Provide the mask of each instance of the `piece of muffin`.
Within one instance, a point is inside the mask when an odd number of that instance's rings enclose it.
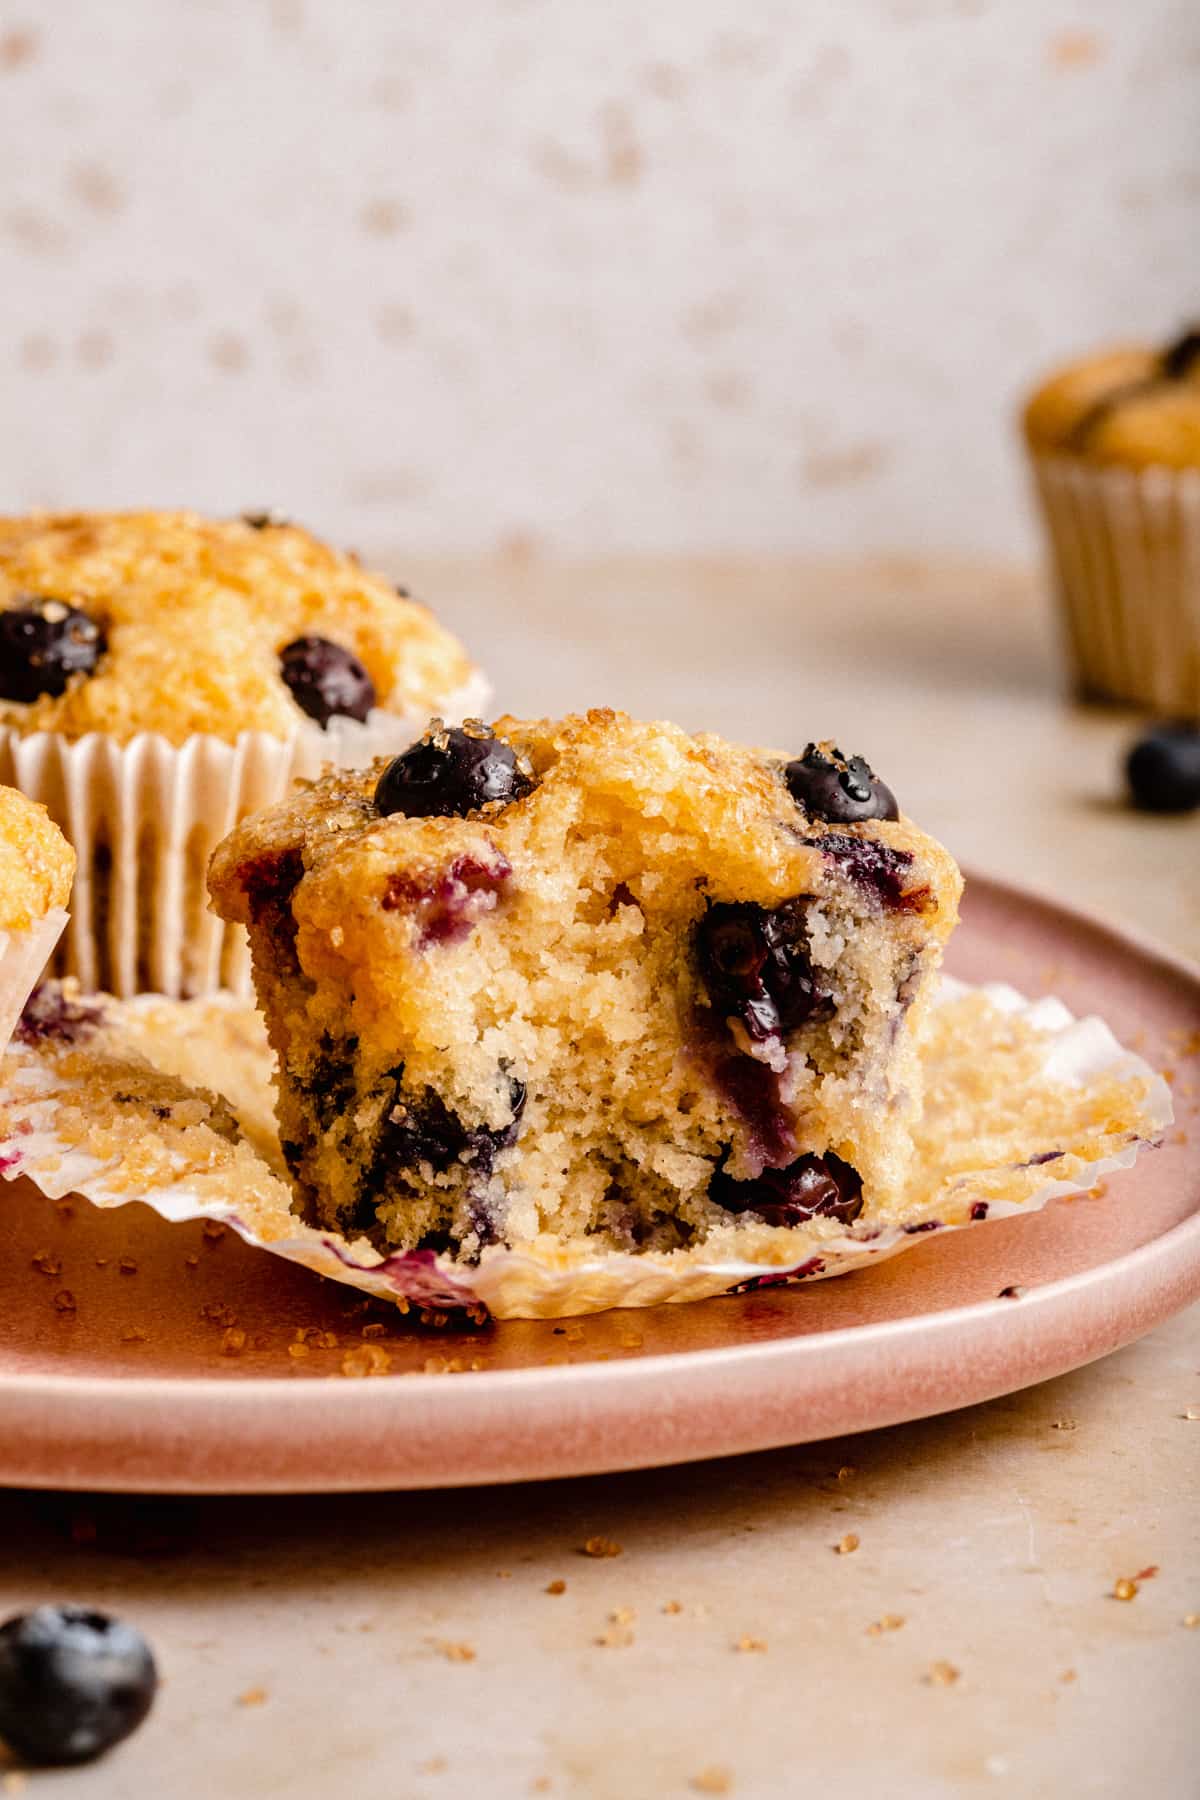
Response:
[[[66,907],[75,868],[75,854],[43,807],[10,788],[0,787],[0,1050],[9,1042],[14,1026],[67,921]]]
[[[1200,328],[1191,328],[1163,349],[1130,345],[1089,356],[1055,373],[1031,395],[1021,418],[1049,544],[1053,574],[1077,684],[1084,697],[1134,700],[1167,712],[1200,712],[1200,365]]]
[[[36,515],[0,521],[0,776],[44,802],[75,845],[81,865],[65,965],[86,987],[191,994],[246,981],[245,947],[205,910],[204,871],[213,846],[239,818],[286,793],[296,777],[315,777],[324,764],[355,765],[409,744],[434,707],[456,718],[478,706],[483,686],[459,642],[405,594],[298,528],[263,517],[213,522],[188,512]]]
[[[300,1209],[310,1221],[396,1249],[446,1248],[469,1262],[491,1244],[593,1238],[598,1248],[673,1250],[721,1230],[786,1231],[803,1222],[887,1219],[900,1204],[921,1092],[915,1040],[933,972],[955,920],[961,880],[951,856],[907,821],[865,763],[824,744],[793,760],[604,710],[580,718],[432,728],[419,746],[369,771],[335,775],[240,826],[215,854],[209,884],[219,913],[249,927],[256,988],[279,1061],[279,1126]]]

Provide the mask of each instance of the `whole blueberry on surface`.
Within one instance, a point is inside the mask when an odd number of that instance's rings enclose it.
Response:
[[[1170,721],[1156,726],[1134,744],[1126,759],[1126,775],[1133,803],[1139,810],[1162,813],[1185,813],[1200,807],[1200,721]]]
[[[0,1628],[0,1736],[21,1759],[37,1765],[72,1764],[89,1761],[127,1737],[144,1720],[153,1702],[158,1680],[154,1659],[145,1639],[135,1628],[90,1608],[67,1605],[43,1607],[9,1619]]]
[[[811,818],[834,823],[853,823],[879,819],[897,820],[898,808],[895,797],[861,756],[846,757],[836,746],[820,746],[810,743],[802,755],[784,766],[784,779],[796,804]]]
[[[492,802],[510,803],[528,793],[533,785],[521,769],[511,746],[472,720],[463,727],[447,727],[435,720],[425,738],[393,759],[382,773],[375,791],[375,805],[384,815],[401,814],[410,817],[462,817]]]
[[[73,673],[92,674],[107,646],[101,626],[85,612],[58,599],[23,595],[19,604],[0,613],[0,699],[30,704],[44,694],[56,698],[64,692]]]
[[[324,730],[333,716],[347,717],[364,723],[376,702],[375,689],[367,670],[353,652],[323,637],[306,635],[291,642],[280,653],[281,676],[299,707]]]

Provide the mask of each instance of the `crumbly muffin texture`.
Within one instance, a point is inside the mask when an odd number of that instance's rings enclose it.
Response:
[[[0,722],[24,733],[47,730],[75,738],[96,730],[124,743],[139,732],[156,732],[178,745],[197,732],[230,740],[255,729],[286,739],[307,723],[323,727],[337,714],[364,719],[371,707],[423,716],[450,700],[474,673],[462,647],[430,614],[389,583],[300,529],[263,516],[216,522],[188,512],[44,514],[0,520]]]
[[[43,806],[9,787],[0,787],[0,932],[22,931],[41,920],[52,910],[66,906],[75,870],[75,854]]]
[[[900,1204],[921,1092],[915,1044],[932,974],[955,920],[961,879],[949,854],[896,813],[891,794],[862,762],[814,745],[796,761],[599,709],[583,717],[432,729],[422,745],[370,771],[335,774],[242,825],[216,851],[209,878],[216,910],[249,927],[257,993],[277,1055],[279,1130],[301,1211],[310,1221],[396,1249],[445,1248],[470,1261],[490,1245],[592,1239],[598,1248],[672,1250],[733,1229],[787,1233],[799,1223],[884,1219]]]
[[[1124,463],[1139,467],[1157,464],[1174,468],[1200,467],[1200,328],[1191,328],[1163,349],[1124,345],[1082,359],[1053,374],[1030,398],[1023,415],[1024,434],[1033,449],[1081,456],[1102,463]]]

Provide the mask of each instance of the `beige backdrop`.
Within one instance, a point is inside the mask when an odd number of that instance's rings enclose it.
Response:
[[[1200,8],[1190,0],[664,0],[45,0],[0,3],[0,504],[190,500],[220,510],[272,503],[358,544],[477,549],[533,540],[555,550],[957,548],[1022,552],[1029,532],[1007,418],[1016,391],[1047,360],[1111,333],[1168,331],[1200,296]]]

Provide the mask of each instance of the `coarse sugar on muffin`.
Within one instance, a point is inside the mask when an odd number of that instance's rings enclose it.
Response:
[[[216,910],[249,928],[257,993],[279,1061],[279,1129],[301,1210],[310,1221],[396,1249],[448,1249],[469,1262],[491,1245],[593,1239],[597,1248],[671,1250],[722,1233],[786,1232],[797,1224],[883,1219],[900,1203],[921,1096],[916,1044],[934,970],[956,917],[961,878],[949,854],[899,815],[893,796],[863,761],[825,743],[790,759],[601,709],[584,717],[448,727],[435,720],[422,743],[371,770],[335,774],[242,825],[218,848],[209,876]]]
[[[75,868],[75,854],[44,808],[12,788],[0,787],[0,1050],[8,1042],[14,1026],[67,921],[66,909]]]
[[[218,522],[186,511],[38,515],[0,520],[0,778],[45,802],[78,851],[79,870],[72,916],[58,964],[88,987],[126,995],[149,989],[180,997],[248,983],[248,962],[242,934],[224,928],[207,909],[204,873],[213,847],[233,824],[325,767],[363,764],[412,742],[433,708],[454,718],[477,708],[487,689],[456,639],[402,592],[297,527],[262,515]]]
[[[1083,697],[1134,701],[1166,713],[1200,713],[1200,327],[1191,327],[1164,347],[1123,346],[1083,358],[1056,372],[1036,389],[1023,408],[1022,427],[1049,547],[1052,572],[1076,684]]]
[[[24,733],[46,730],[76,738],[95,730],[122,744],[141,731],[158,733],[177,746],[197,732],[233,741],[243,731],[260,730],[282,738],[340,715],[363,720],[372,708],[425,715],[470,680],[473,670],[462,646],[420,605],[297,526],[265,520],[210,520],[188,511],[46,514],[0,520],[0,721]],[[333,669],[321,670],[321,651],[306,646],[323,645]]]

